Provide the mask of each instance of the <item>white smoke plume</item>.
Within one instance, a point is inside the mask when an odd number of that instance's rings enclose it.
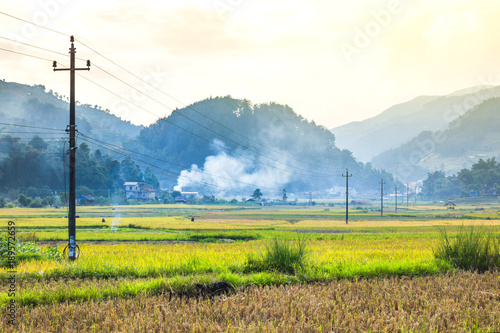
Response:
[[[263,163],[258,163],[255,159],[247,158],[240,155],[231,156],[227,153],[219,148],[218,154],[207,157],[202,169],[193,164],[190,170],[183,170],[178,178],[177,185],[174,189],[179,191],[188,189],[198,191],[202,194],[213,194],[219,196],[225,196],[252,195],[254,188],[260,188],[266,197],[279,196],[281,191],[285,185],[291,181],[292,174],[283,170],[288,168],[286,166],[276,161],[277,160],[283,163],[287,163],[286,158],[280,155],[275,157],[265,154],[273,159],[271,160],[264,157],[258,157],[257,160]],[[219,146],[224,144],[216,139],[215,143]],[[212,186],[205,186],[202,184],[208,184]],[[251,157],[248,153],[244,155]]]

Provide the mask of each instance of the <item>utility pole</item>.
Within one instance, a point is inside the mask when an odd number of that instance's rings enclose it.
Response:
[[[383,179],[383,177],[379,183],[381,184],[381,217],[383,217],[383,195],[384,195],[383,191],[383,187],[385,183]]]
[[[407,205],[407,209],[409,206],[409,184],[407,181],[406,189]]]
[[[397,189],[398,191],[398,187],[399,186],[395,185],[395,212],[397,215],[397,206],[398,194]]]
[[[346,167],[346,175],[342,174],[343,175],[341,176],[346,178],[346,224],[348,224],[348,181],[349,177],[352,177],[352,173],[350,176]]]
[[[77,258],[76,253],[77,244],[76,246],[76,161],[75,157],[77,148],[76,145],[75,135],[76,131],[75,100],[75,70],[90,70],[90,60],[87,60],[87,68],[75,68],[75,56],[76,50],[74,46],[74,38],[72,35],[70,38],[71,45],[70,49],[70,68],[65,68],[61,69],[57,68],[57,62],[53,61],[53,71],[70,71],[70,123],[66,130],[69,134],[69,202],[68,225],[69,240],[68,245],[68,257],[70,261],[74,261]]]

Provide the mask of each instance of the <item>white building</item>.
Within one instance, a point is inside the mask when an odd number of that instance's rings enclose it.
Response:
[[[125,182],[124,184],[126,197],[129,199],[133,199],[145,201],[147,200],[154,199],[156,195],[156,190],[152,189],[150,185],[142,182]]]

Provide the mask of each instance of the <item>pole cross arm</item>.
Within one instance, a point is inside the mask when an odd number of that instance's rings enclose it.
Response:
[[[90,67],[86,67],[88,68],[73,68],[75,69],[67,68],[53,68],[54,71],[62,71],[79,70],[85,70],[89,71],[90,69]]]

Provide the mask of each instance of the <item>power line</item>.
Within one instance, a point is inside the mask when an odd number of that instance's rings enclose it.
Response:
[[[238,146],[251,151],[256,154],[289,167],[296,169],[300,171],[308,172],[312,172],[308,170],[300,168],[284,163],[258,152],[250,147],[241,144],[227,137],[196,121],[188,117],[180,112],[174,113],[188,120],[210,132],[228,141],[233,143]],[[142,94],[168,109],[173,110],[173,108],[150,96],[145,93],[139,89],[124,81],[112,74],[98,66],[94,64],[94,66],[109,75],[126,85]],[[293,159],[302,162],[302,160],[296,158],[290,157],[284,154],[280,154]],[[330,177],[330,175],[323,174],[317,173],[313,173],[316,174],[321,175],[326,177]],[[154,114],[156,117],[161,118],[159,115]],[[162,118],[170,123],[172,123],[164,118]]]
[[[27,46],[38,49],[46,51],[52,53],[60,55],[65,57],[69,57],[70,55],[56,51],[41,47],[31,44],[19,41],[2,36],[0,36],[0,38],[11,41],[15,43],[21,44]],[[86,61],[86,59],[75,57],[75,59]]]
[[[51,31],[61,35],[69,37],[69,35],[58,31],[41,25],[28,21],[12,15],[0,11],[0,14],[13,18],[17,20],[22,21],[29,24]]]
[[[189,177],[182,176],[178,176],[177,173],[171,171],[141,160],[128,154],[114,150],[110,148],[103,146],[87,140],[82,140],[84,141],[97,146],[107,149],[123,156],[128,157],[137,162],[142,163],[145,165],[153,167],[155,169],[155,173],[168,177],[176,179],[183,178],[199,184],[203,186],[213,188],[217,190],[224,190],[237,192],[244,193],[238,190],[230,189],[225,189],[213,184],[208,183],[193,179]],[[120,165],[120,167],[128,168],[133,169],[132,167],[128,167]],[[166,172],[168,173],[159,172],[158,170]],[[78,156],[84,158],[86,157]],[[141,166],[140,164],[137,165]]]
[[[25,56],[26,56],[39,59],[44,60],[51,62],[53,62],[53,60],[45,58],[32,55],[15,51],[10,50],[2,48],[0,48],[0,50],[13,53],[18,54]]]
[[[89,139],[90,140],[82,140],[89,143],[109,150],[119,154],[125,156],[129,157],[136,161],[138,161],[147,165],[175,175],[175,176],[167,175],[176,179],[181,178],[187,179],[204,185],[209,185],[217,187],[219,189],[223,188],[205,182],[201,182],[189,177],[179,175],[178,173],[158,166],[153,164],[146,161],[141,160],[129,154],[122,152],[118,150],[124,150],[149,158],[170,164],[187,169],[189,168],[146,155],[139,153],[131,151],[122,147],[115,146],[90,137],[80,133],[80,135]],[[274,191],[278,191],[277,189],[259,185],[243,182],[235,179],[227,178],[209,173],[200,170],[196,170],[196,172],[212,176],[213,177],[238,183],[245,185],[250,186],[258,187]],[[101,142],[103,144],[96,143],[91,141]],[[231,189],[225,189],[228,190],[233,190]]]
[[[66,54],[59,52],[51,50],[41,47],[26,43],[22,42],[12,39],[1,36],[0,37],[0,38],[14,42],[20,44],[43,50],[49,52],[60,55],[64,56],[68,56],[70,55]]]
[[[31,154],[36,154],[53,155],[60,155],[60,153],[43,152],[39,151],[5,151],[1,150],[0,153],[14,153]]]
[[[114,149],[118,149],[142,156],[178,167],[185,169],[188,169],[193,172],[192,168],[174,163],[150,156],[140,153],[129,150],[123,147],[116,146],[112,144],[101,141],[90,137],[80,132],[80,135],[89,139],[100,143],[107,146],[110,146]],[[213,174],[200,170],[195,170],[195,172],[201,173],[207,175],[217,178],[234,182],[240,183],[245,185],[254,186],[259,186],[262,188],[272,190],[277,190],[274,188],[272,188],[253,184],[244,182],[234,179],[228,178]],[[103,146],[100,146],[104,148],[109,149]],[[90,143],[92,142],[86,141]]]
[[[329,175],[318,173],[288,165],[284,163],[266,156],[246,146],[244,146],[218,133],[180,113],[179,115],[220,136],[244,148],[252,150],[255,153],[269,159],[292,168],[325,177],[329,177]],[[265,146],[258,142],[253,140],[206,116],[191,107],[187,107],[202,116],[234,133],[243,137],[265,148],[292,159],[315,166],[325,168],[324,166],[315,165],[287,155],[271,148]],[[110,59],[80,40],[75,38],[79,42],[84,46],[125,71],[171,98],[182,104],[185,104],[155,87]],[[67,36],[69,35],[54,30],[19,18],[2,12],[0,12],[2,14],[45,29]],[[160,103],[170,109],[173,109],[151,97],[120,79],[100,67],[98,68],[148,97]],[[39,47],[29,44],[20,42],[3,37],[3,38],[26,45],[65,56],[68,55],[54,51]],[[51,61],[50,59],[39,57],[5,49],[0,49],[2,50],[44,60]],[[159,116],[155,115],[156,117],[160,118]]]
[[[0,134],[6,135],[11,134],[27,134],[44,135],[57,135],[62,133],[58,133],[42,132],[23,132],[15,131],[17,132],[5,131],[0,131]]]
[[[290,171],[285,169],[280,168],[249,157],[245,155],[232,151],[228,148],[222,145],[220,145],[198,135],[174,123],[163,117],[162,120],[167,122],[173,126],[178,128],[200,139],[218,147],[225,150],[237,155],[241,156],[245,158],[278,170],[293,174],[302,175]],[[77,73],[81,77],[87,80],[101,88],[133,105],[158,118],[162,118],[154,113],[136,104],[117,94],[97,83],[88,78]],[[300,171],[306,172],[317,177],[332,177],[330,175],[314,172],[304,169],[289,165],[261,154],[254,151],[256,153],[270,160]],[[18,52],[0,48],[0,49],[5,51],[23,55],[44,60],[52,62],[52,60],[45,58],[35,56]],[[64,65],[61,66],[66,68]]]
[[[62,140],[62,138],[58,137],[60,138],[41,138],[37,139],[31,138],[0,138],[0,141],[9,142],[29,142],[34,140],[37,141],[50,142],[54,142]]]
[[[192,107],[154,86],[148,82],[102,54],[96,50],[87,45],[83,42],[75,38],[75,40],[79,41],[81,44],[100,56],[126,72],[147,85],[160,92],[166,96],[183,105],[188,109],[192,110],[199,115],[224,128],[229,131],[238,135],[247,140],[264,148],[291,159],[313,166],[328,169],[328,167],[307,162],[283,153],[277,150],[266,146],[220,123],[198,111]],[[135,90],[162,105],[172,110],[174,108],[169,107],[138,89],[105,70],[99,67],[97,67],[101,70]],[[199,125],[236,144],[245,148],[249,148],[223,136],[204,126],[179,112],[179,115]]]
[[[10,123],[6,123],[0,122],[0,125],[13,126],[19,127],[32,128],[38,129],[53,130],[66,132],[65,131],[64,129],[50,128],[27,125],[17,124]]]
[[[323,174],[309,171],[309,170],[298,168],[268,157],[246,146],[244,146],[218,133],[180,113],[179,115],[220,136],[244,148],[252,150],[255,153],[269,159],[292,168],[320,176],[329,177],[330,175]],[[289,158],[308,164],[324,168],[324,166],[315,165],[284,154],[278,151],[263,145],[258,142],[246,137],[224,125],[219,123],[212,119],[204,115],[191,107],[187,107],[202,116],[234,133],[239,135],[265,148],[273,151]],[[78,39],[77,40],[86,47],[130,74],[163,93],[167,96],[185,105],[185,104],[160,90],[118,64]],[[34,25],[60,34],[68,37],[69,35],[57,31],[19,18],[2,12],[0,12],[2,14],[22,21]],[[50,59],[39,57],[5,49],[0,49],[2,50],[44,60],[51,61]],[[15,42],[58,54],[68,56],[64,54],[29,44],[16,41]],[[171,109],[173,109],[149,96],[143,92],[131,86],[132,88],[142,93],[148,97]],[[124,83],[130,86],[130,85],[110,73],[99,67],[100,69]],[[3,37],[4,38],[13,41],[14,40]],[[263,163],[258,161],[256,162]],[[286,170],[282,170],[287,172]]]
[[[275,169],[289,173],[303,176],[303,174],[294,173],[294,172],[271,165],[247,156],[243,154],[233,151],[226,147],[222,145],[213,142],[201,136],[178,125],[174,123],[166,118],[162,118],[161,120],[166,122],[179,129],[186,132],[191,135],[229,152],[238,155],[255,162]],[[92,80],[84,76],[77,73],[76,74],[103,89],[123,100],[140,109],[160,119],[161,117],[145,108],[133,102],[106,88]],[[324,174],[318,173],[288,165],[282,162],[266,157],[272,161],[276,162],[297,170],[306,172],[317,177],[331,177],[331,175]]]

